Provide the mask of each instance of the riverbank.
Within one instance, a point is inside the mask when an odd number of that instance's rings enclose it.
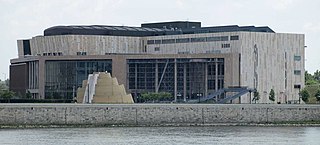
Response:
[[[1,128],[29,128],[80,127],[95,127],[142,126],[233,126],[316,126],[320,126],[320,106],[316,105],[294,105],[260,104],[227,104],[223,105],[219,104],[0,104],[0,124]]]
[[[0,125],[0,129],[25,129],[44,128],[104,128],[123,127],[149,127],[215,127],[234,126],[254,127],[320,127],[320,122],[313,122],[315,123],[305,122],[306,123],[301,122],[301,123],[290,122],[288,123],[266,123],[262,124],[248,123],[244,123],[236,124],[232,123],[225,124],[221,123],[217,124],[208,124],[202,125],[204,124],[196,125],[192,124],[188,125],[168,125],[170,124],[154,125],[150,126],[150,125],[139,126],[135,126],[131,125],[130,126],[126,125]]]

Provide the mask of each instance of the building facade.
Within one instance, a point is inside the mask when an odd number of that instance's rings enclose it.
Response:
[[[18,58],[11,60],[10,71],[10,89],[22,95],[29,93],[35,98],[48,99],[46,98],[73,99],[76,89],[82,85],[82,81],[91,73],[105,71],[111,72],[113,77],[117,77],[119,83],[124,84],[127,91],[132,93],[135,98],[144,92],[170,92],[175,97],[175,101],[186,101],[208,96],[227,88],[244,87],[259,91],[260,97],[259,103],[269,103],[269,93],[272,88],[276,95],[276,102],[289,103],[299,100],[299,90],[304,87],[304,49],[305,43],[303,34],[295,34],[275,33],[271,28],[250,26],[242,27],[236,26],[202,27],[200,22],[182,22],[151,23],[143,24],[139,27],[93,25],[89,26],[58,26],[49,28],[44,31],[44,36],[38,36],[25,40],[18,40]],[[245,93],[233,100],[240,103],[251,103],[252,98],[251,93]]]

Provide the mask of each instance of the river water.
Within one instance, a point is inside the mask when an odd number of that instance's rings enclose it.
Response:
[[[94,128],[47,128],[25,129],[0,129],[0,144],[3,145],[128,145],[174,145],[211,145],[215,144],[232,145],[240,144],[247,145],[268,145],[272,144],[291,145],[320,145],[320,127],[258,127],[236,126],[216,126],[212,127],[116,127]]]

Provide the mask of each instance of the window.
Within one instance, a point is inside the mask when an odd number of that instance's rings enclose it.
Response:
[[[43,56],[47,56],[47,53],[43,53]]]
[[[190,39],[188,38],[182,38],[180,39],[176,39],[176,43],[186,43],[190,42]]]
[[[155,41],[153,40],[147,40],[147,44],[155,44]]]
[[[24,55],[31,55],[30,42],[29,40],[23,40],[23,49]]]
[[[168,44],[175,43],[175,39],[164,39],[163,41],[162,39],[162,44]]]
[[[62,56],[62,52],[58,52],[58,55],[61,56]]]
[[[200,37],[198,38],[191,38],[191,42],[205,42],[206,40],[206,38],[204,37]]]
[[[299,56],[295,55],[294,57],[294,61],[301,61],[301,56]]]
[[[87,55],[87,53],[85,52],[77,52],[77,55]]]
[[[208,89],[210,90],[214,90],[215,88],[215,80],[208,80]]]
[[[301,70],[294,70],[294,75],[301,75]]]
[[[221,41],[228,41],[228,36],[221,36]]]
[[[153,44],[161,44],[161,40],[155,40],[155,43]]]
[[[180,52],[179,50],[178,54],[190,54],[190,52],[186,51],[182,51]]]
[[[155,46],[154,51],[160,51],[160,47],[156,47]]]
[[[239,36],[237,35],[235,36],[230,36],[230,40],[239,40]]]
[[[230,44],[222,44],[222,48],[230,48]]]
[[[228,41],[228,36],[218,36],[216,37],[207,37],[207,41]]]

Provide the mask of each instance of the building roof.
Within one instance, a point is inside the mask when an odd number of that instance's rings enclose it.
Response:
[[[243,26],[233,25],[224,26],[206,27],[201,27],[201,22],[176,21],[174,22],[148,23],[142,24],[141,27],[118,26],[98,25],[87,25],[59,26],[55,26],[44,30],[44,36],[65,35],[100,35],[123,36],[130,36],[137,37],[150,36],[171,35],[188,34],[207,33],[230,32],[240,31],[255,32],[263,32],[276,33],[268,27]]]

